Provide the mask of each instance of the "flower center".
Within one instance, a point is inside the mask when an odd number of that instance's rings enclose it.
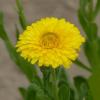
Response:
[[[53,33],[49,32],[51,33],[47,33],[42,36],[41,43],[42,47],[47,49],[51,49],[57,47],[59,43],[59,39],[57,35]]]

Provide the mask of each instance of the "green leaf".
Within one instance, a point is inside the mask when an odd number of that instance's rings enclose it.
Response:
[[[93,8],[93,0],[87,0],[89,1],[87,7],[84,3],[83,6],[81,4],[80,7],[78,15],[79,13],[79,19],[82,26],[87,36],[87,42],[85,43],[84,50],[89,62],[92,67],[92,71],[93,75],[90,77],[89,82],[90,87],[94,97],[94,100],[100,100],[100,95],[99,97],[100,90],[99,86],[100,82],[100,77],[99,79],[100,73],[100,60],[99,62],[100,56],[100,47],[99,43],[100,44],[99,40],[98,36],[99,37],[97,34],[98,30],[96,23],[94,23],[96,17],[100,9],[100,0],[97,0],[97,2],[94,11]],[[81,2],[85,2],[85,0],[80,0]],[[87,98],[89,99],[90,100],[91,100],[91,96]],[[84,12],[86,12],[87,15],[84,14]],[[86,10],[87,8],[88,10],[87,12]],[[85,11],[84,10],[85,8]]]
[[[26,98],[25,100],[51,100],[47,94],[47,93],[44,92],[44,89],[35,83],[32,83],[29,87],[27,91]]]
[[[21,88],[20,86],[19,91],[22,96],[24,100],[25,99],[26,93],[26,89],[22,87]]]
[[[17,41],[19,38],[20,32],[16,24],[16,37]]]
[[[98,54],[100,58],[100,36],[98,39]]]
[[[97,1],[94,12],[94,19],[96,17],[100,10],[100,0],[97,0]]]
[[[37,73],[35,68],[34,65],[31,64],[22,58],[16,51],[16,49],[13,45],[8,37],[4,27],[3,20],[3,15],[4,14],[0,13],[0,34],[1,40],[2,38],[4,42],[9,54],[11,58],[15,63],[21,70],[26,76],[30,82],[31,81],[32,81],[34,75]]]
[[[73,90],[71,88],[70,90],[70,100],[75,100],[75,94]]]
[[[91,23],[90,32],[92,36],[93,39],[97,39],[98,38],[97,35],[98,31],[98,27],[97,27],[96,23]]]
[[[87,40],[84,46],[84,50],[85,54],[86,55],[89,62],[92,67],[95,65],[95,61],[91,58],[94,56],[92,48],[92,44]]]
[[[49,98],[46,94],[42,93],[37,93],[36,98],[36,100],[53,100]]]
[[[28,88],[26,94],[25,100],[38,100],[36,99],[37,97],[37,93],[41,92],[42,94],[43,90],[43,83],[39,76],[34,76],[31,84]]]
[[[86,33],[87,37],[91,36],[90,35],[89,30],[89,23],[87,19],[84,15],[82,11],[80,9],[78,12],[78,16],[80,23],[82,26],[82,27]]]
[[[36,100],[36,92],[33,87],[34,86],[29,86],[29,88],[27,90],[25,100]]]
[[[93,0],[87,0],[89,1],[88,4],[88,15],[87,16],[89,21],[92,22],[93,22],[93,8],[94,4],[93,6]]]
[[[98,39],[97,39],[93,41],[91,41],[87,40],[84,46],[84,51],[86,55],[91,66],[92,68],[93,66],[92,72],[93,70],[96,66],[99,66],[99,57],[100,59],[99,52],[99,48]]]
[[[93,95],[93,100],[100,100],[100,76],[99,78],[100,74],[100,65],[98,69],[98,66],[97,69],[94,69],[94,73],[93,74],[89,79],[88,81],[91,89],[91,91]]]
[[[88,82],[89,82],[90,87],[93,94],[93,98],[94,98],[94,100],[100,100],[100,95],[99,94],[100,93],[100,86],[99,86],[100,85],[100,77],[99,76],[100,76],[100,61],[99,61],[100,60],[99,56],[100,57],[100,40],[98,40],[99,43],[98,44],[99,45],[99,50],[97,54],[99,57],[96,57],[96,59],[94,58],[94,56],[92,57],[94,61],[96,60],[96,61],[98,61],[98,64],[94,64],[94,67],[93,67],[93,72],[90,78],[89,78]],[[95,50],[96,48],[94,48]],[[97,60],[96,59],[97,59]]]
[[[30,81],[32,81],[34,75],[37,73],[35,68],[34,65],[31,64],[25,60],[17,53],[15,48],[11,43],[10,41],[4,41],[6,47],[8,51],[11,58],[21,70],[27,77],[29,80]]]
[[[88,70],[86,71],[92,72],[91,68],[89,67],[88,67],[79,60],[78,59],[74,61],[74,63],[82,68]]]
[[[35,75],[32,80],[32,83],[34,83],[41,87],[42,89],[43,85],[43,81],[39,76]]]
[[[58,83],[59,93],[58,91],[59,99],[60,100],[70,100],[70,87],[68,83],[68,78],[67,78],[65,69],[62,67],[58,68],[57,71]]]
[[[71,78],[67,70],[62,67],[59,67],[58,71],[57,72],[58,82],[61,84],[66,84],[66,87],[67,85],[69,89],[70,87],[70,94],[69,92],[70,96],[70,100],[74,100],[78,100],[78,96],[76,88],[72,82]],[[74,97],[71,97],[72,96]],[[73,98],[74,98],[75,99],[73,99]]]
[[[8,37],[4,29],[4,23],[3,25],[4,16],[2,12],[0,12],[0,38],[4,40],[8,39]]]
[[[79,96],[79,100],[84,100],[82,99],[89,100],[93,100],[93,98],[91,94],[91,93],[87,80],[85,78],[78,76],[74,78],[74,82],[76,87],[78,91]]]
[[[53,94],[54,96],[53,92],[52,92],[54,88],[53,89],[53,84],[51,74],[51,67],[43,67],[45,66],[41,67],[41,71],[43,74],[43,79],[44,91],[52,98],[53,98]]]
[[[80,0],[79,5],[80,5],[79,8],[81,11],[81,13],[82,11],[85,16],[86,16],[87,10],[86,12],[86,7],[89,1],[90,0]]]
[[[98,29],[97,31],[97,25],[94,23],[90,23],[87,18],[82,14],[84,13],[79,10],[78,13],[78,17],[81,25],[86,34],[89,41],[93,41],[93,40],[97,39],[97,33]]]
[[[83,12],[83,13],[87,18],[87,15],[88,11],[86,10],[88,10],[87,7],[90,0],[79,0],[79,10],[80,8],[81,12]]]
[[[83,14],[83,16],[85,16],[87,20],[92,21],[93,19],[93,0],[80,0],[80,4],[79,2],[80,6],[79,10],[80,8],[80,10]]]
[[[68,82],[65,69],[63,67],[59,67],[56,71],[57,72],[57,76],[58,82],[61,82],[62,81],[66,83]]]
[[[21,0],[16,0],[17,9],[18,9],[19,20],[21,25],[24,30],[26,29],[27,23],[26,18],[24,12],[24,10],[22,5]]]
[[[93,1],[91,0],[80,0],[80,7],[78,11],[78,17],[81,25],[87,36],[88,40],[91,40],[92,41],[97,38],[97,26],[94,22],[93,24]],[[88,11],[86,10],[87,8],[88,6]]]
[[[58,96],[59,94],[59,100],[70,100],[70,87],[66,84],[62,82],[60,83],[59,84],[59,91]]]
[[[43,74],[43,78],[44,82],[47,81],[51,80],[50,79],[51,68],[49,66],[48,68],[43,66],[42,68],[41,66],[41,71]]]

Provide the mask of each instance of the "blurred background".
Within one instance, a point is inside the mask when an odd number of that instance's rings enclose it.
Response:
[[[24,7],[28,22],[31,23],[38,19],[42,18],[40,17],[54,16],[59,18],[62,17],[66,18],[66,19],[72,23],[73,23],[77,26],[78,26],[81,31],[82,34],[84,34],[78,20],[77,15],[78,4],[78,0],[22,0],[23,2]],[[19,95],[18,88],[20,86],[27,86],[28,84],[27,80],[23,74],[10,59],[10,58],[2,40],[0,40],[0,100],[21,100],[21,96]],[[5,25],[6,29],[9,34],[8,34],[10,38],[14,44],[16,43],[15,34],[15,24],[19,24],[18,19],[18,17],[16,9],[16,5],[15,0],[0,0],[0,11],[3,11],[5,16]],[[72,77],[78,74],[79,75],[84,75],[87,77],[89,77],[90,74],[86,72],[82,69],[80,68],[76,68],[74,64],[73,66],[70,70],[71,74]],[[88,65],[87,60],[84,56],[84,55],[81,50],[80,56],[79,58]],[[100,16],[98,16],[96,20],[100,28]]]

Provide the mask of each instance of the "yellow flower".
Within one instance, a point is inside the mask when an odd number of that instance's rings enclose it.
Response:
[[[34,23],[30,26],[28,26],[26,30],[20,35],[19,40],[16,45],[18,53],[19,52],[21,52],[21,56],[28,60],[29,61],[33,64],[38,64],[40,66],[47,66],[45,67],[52,66],[54,68],[56,68],[62,65],[67,68],[69,68],[73,60],[74,61],[78,56],[78,52],[82,43],[85,41],[84,37],[81,36],[80,32],[77,27],[76,27],[72,24],[68,22],[64,19],[58,19],[53,17],[51,18],[44,18]]]

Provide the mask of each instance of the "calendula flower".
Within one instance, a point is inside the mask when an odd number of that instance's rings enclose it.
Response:
[[[53,17],[51,18],[44,18],[34,23],[30,26],[28,26],[26,30],[20,35],[19,40],[17,43],[16,47],[18,52],[21,52],[21,56],[28,60],[29,61],[33,64],[38,64],[38,66],[53,66],[51,67],[56,68],[62,65],[68,69],[72,62],[73,61],[78,57],[78,52],[82,43],[85,41],[84,37],[81,36],[80,32],[77,27],[76,27],[72,24],[68,22],[64,19],[58,19]]]

